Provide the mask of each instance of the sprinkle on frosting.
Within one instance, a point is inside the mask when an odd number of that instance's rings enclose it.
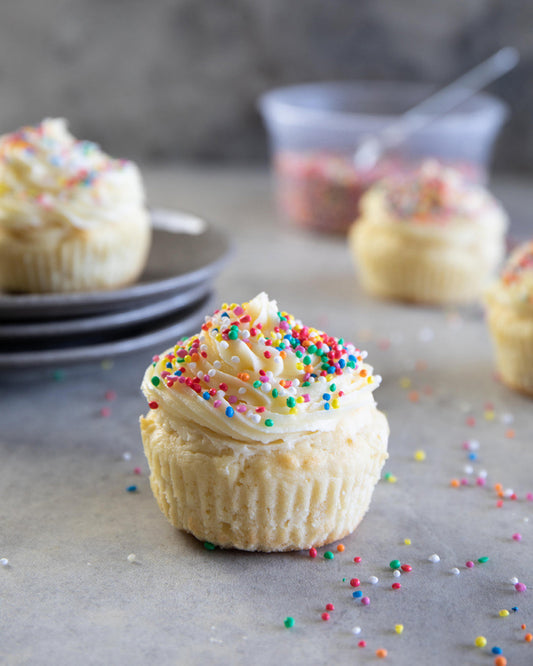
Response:
[[[501,278],[502,285],[508,290],[512,290],[519,299],[525,302],[529,302],[533,304],[533,241],[529,241],[519,246],[511,255],[502,273]]]
[[[317,329],[306,326],[286,312],[279,311],[275,302],[263,293],[245,304],[224,304],[204,321],[201,332],[177,343],[174,348],[155,358],[149,375],[142,386],[149,400],[161,404],[161,394],[157,400],[152,391],[177,393],[185,400],[192,397],[204,407],[223,415],[227,421],[247,420],[263,431],[277,432],[291,430],[291,420],[310,427],[304,420],[311,415],[314,419],[331,421],[336,411],[374,403],[370,394],[382,381],[364,361],[366,353],[353,345]]]
[[[435,224],[442,225],[459,216],[467,218],[493,201],[488,192],[479,186],[471,183],[458,171],[442,165],[435,161],[426,161],[417,171],[397,174],[381,182],[378,187],[384,191],[388,208],[398,221],[420,224]]]

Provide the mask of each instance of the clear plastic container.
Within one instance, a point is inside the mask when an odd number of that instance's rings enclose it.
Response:
[[[282,215],[299,226],[323,231],[344,232],[357,217],[359,199],[366,189],[378,180],[390,174],[411,169],[427,158],[434,158],[459,169],[472,180],[485,182],[494,141],[508,113],[505,103],[489,94],[478,93],[453,111],[435,120],[417,133],[407,138],[400,148],[385,155],[373,169],[361,171],[354,167],[353,154],[362,139],[391,125],[403,113],[433,92],[433,86],[396,82],[331,82],[299,85],[267,91],[259,100],[259,107],[269,134],[277,198]]]

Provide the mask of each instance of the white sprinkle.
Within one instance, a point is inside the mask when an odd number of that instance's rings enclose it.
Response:
[[[483,469],[479,471],[478,474],[479,477],[484,479],[487,478],[488,473],[487,470]]]
[[[292,386],[295,387],[299,386],[300,382],[298,378],[294,378],[292,381]]]
[[[271,391],[272,387],[270,383],[268,382],[264,382],[261,387],[261,389],[263,392],[268,393]]]
[[[366,351],[361,351],[361,354],[360,355],[362,359],[366,359],[368,356],[368,352]]]
[[[459,405],[459,409],[464,413],[470,412],[472,408],[471,404],[467,402],[460,402]]]
[[[260,415],[255,413],[256,414],[252,414],[252,420],[257,424],[259,424],[261,419]]]
[[[428,327],[424,327],[419,331],[418,335],[418,339],[422,342],[428,342],[434,339],[434,330]]]
[[[510,424],[514,422],[514,415],[510,413],[506,412],[501,414],[500,419],[501,423],[506,425]]]
[[[478,440],[472,439],[473,440],[468,440],[467,445],[468,443],[469,450],[478,450],[480,446],[480,444]]]
[[[274,358],[274,362],[278,364],[279,364],[283,363],[283,359],[279,356],[275,356]]]
[[[234,364],[238,364],[240,362],[240,358],[237,356],[235,355],[231,357],[231,362]]]
[[[196,376],[200,379],[202,379],[204,376],[204,372],[202,371],[198,371],[196,374]]]
[[[216,374],[216,370],[212,368],[212,369],[209,370],[207,374],[208,374],[208,376],[212,377]]]
[[[274,376],[272,371],[268,370],[266,373],[266,376],[270,379],[274,378],[272,377]]]
[[[401,576],[401,571],[397,569],[396,568],[393,572],[393,576],[397,578]]]
[[[242,395],[243,394],[245,394],[247,389],[245,388],[247,387],[241,387],[238,389],[238,393]]]
[[[510,579],[510,583],[514,585],[519,582],[519,579],[517,577],[513,577]]]
[[[247,340],[250,336],[250,332],[247,330],[242,330],[241,332],[241,336],[243,340]]]
[[[357,626],[355,626],[354,628],[353,626],[352,633],[355,635],[359,635],[361,632],[361,627]]]
[[[378,375],[374,375],[374,381],[379,385],[382,381],[382,376]]]
[[[229,343],[227,341],[223,340],[220,343],[220,347],[224,350],[228,349],[229,345]]]
[[[504,490],[504,497],[507,498],[511,497],[514,493],[513,489],[509,489],[511,488]]]
[[[207,352],[208,348],[206,344],[202,344],[201,346],[200,344],[200,351],[203,352]]]
[[[192,360],[188,365],[190,370],[193,371],[195,370],[197,366],[196,362],[192,362]]]
[[[132,454],[129,452],[127,451],[122,454],[123,461],[130,461],[132,457]]]
[[[220,369],[221,365],[221,362],[217,360],[216,359],[213,363],[214,368],[216,369]]]
[[[465,473],[469,475],[471,475],[472,474],[474,470],[472,465],[465,465],[464,470]]]
[[[127,557],[127,561],[131,563],[135,562],[136,560],[136,556],[134,553],[130,553]]]
[[[9,562],[10,561],[6,558],[4,557],[0,559],[0,565],[4,567],[8,566]]]
[[[377,584],[379,580],[378,577],[374,576],[370,576],[368,580],[368,582],[374,585],[375,584]]]
[[[428,557],[428,560],[434,563],[438,563],[440,560],[440,558],[438,554],[434,553]]]
[[[456,567],[453,567],[450,571],[450,573],[454,575],[458,575],[460,574],[460,570]]]

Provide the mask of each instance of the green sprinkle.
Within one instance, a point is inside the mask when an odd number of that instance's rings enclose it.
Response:
[[[265,422],[265,426],[270,427],[271,427],[275,424],[274,423],[272,419],[266,419]]]
[[[274,388],[272,391],[272,396],[273,398],[277,398],[279,394],[278,389]]]
[[[216,546],[212,543],[207,541],[203,543],[204,548],[207,550],[212,551],[216,549]]]
[[[253,387],[255,388],[259,388],[261,386],[262,382],[258,380],[257,380],[253,382]]]
[[[401,563],[400,560],[396,559],[395,559],[391,561],[389,565],[391,569],[398,569],[401,567]]]
[[[286,347],[286,346],[285,342],[281,342],[278,347],[280,350],[284,350]]]
[[[477,559],[478,563],[485,563],[489,561],[489,557],[487,556],[483,556]]]
[[[296,357],[301,358],[303,355],[304,354],[300,351],[296,351],[295,353]]]
[[[291,408],[295,407],[296,403],[296,401],[294,397],[288,397],[286,403],[289,408]]]
[[[305,365],[309,365],[311,362],[311,357],[308,355],[307,355],[303,358],[303,362]]]
[[[335,392],[336,390],[336,386],[333,382],[333,384],[331,384],[329,388],[331,392]]]
[[[324,554],[324,558],[329,560],[333,560],[334,559],[334,555],[333,552],[329,551],[326,551]]]
[[[322,363],[321,365],[321,369],[324,370],[328,370],[330,366],[329,367],[329,363]]]
[[[284,621],[284,626],[287,628],[291,628],[294,626],[295,622],[294,618],[289,616]]]
[[[353,369],[354,367],[355,369],[355,363],[352,361],[348,361],[347,366],[348,367]]]
[[[236,340],[238,337],[238,330],[236,327],[232,327],[229,332],[228,335],[228,339],[232,340]]]
[[[313,354],[316,353],[317,349],[315,345],[310,345],[307,349],[307,350],[309,354]]]
[[[151,378],[151,382],[156,388],[160,383],[160,378],[156,376],[155,376]]]
[[[338,344],[340,345],[344,344],[344,340],[343,338],[339,338],[338,340]]]
[[[303,387],[307,387],[310,386],[310,382],[308,381],[304,381],[306,382],[303,382],[301,386]]]
[[[58,369],[55,369],[53,373],[53,377],[54,381],[59,382],[63,381],[65,378],[65,374],[62,370]]]

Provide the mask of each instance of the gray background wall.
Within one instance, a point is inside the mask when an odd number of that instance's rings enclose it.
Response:
[[[513,113],[496,150],[496,166],[501,169],[526,170],[533,169],[533,2],[509,0],[0,0],[0,133],[49,115],[67,116],[76,135],[101,142],[110,153],[139,159],[188,161],[263,160],[266,154],[266,138],[254,104],[258,95],[269,88],[287,83],[325,79],[398,79],[444,83],[507,43],[519,47],[523,58],[517,69],[490,89],[509,102]]]

